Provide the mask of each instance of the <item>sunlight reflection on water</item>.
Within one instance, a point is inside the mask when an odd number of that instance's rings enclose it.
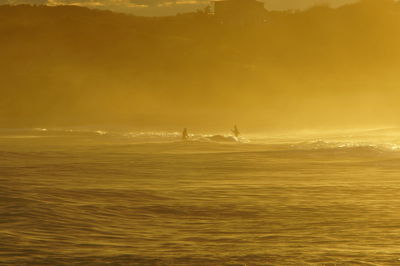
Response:
[[[350,141],[323,139],[272,142],[255,140],[250,143],[184,142],[177,140],[153,143],[133,141],[129,138],[86,133],[76,135],[55,134],[49,130],[42,133],[58,137],[48,138],[1,138],[0,161],[0,211],[1,261],[10,264],[69,264],[73,263],[94,264],[104,263],[142,265],[215,265],[232,264],[263,265],[298,265],[334,263],[346,265],[355,263],[392,265],[397,264],[400,257],[400,181],[398,177],[400,157],[397,146],[384,142]]]

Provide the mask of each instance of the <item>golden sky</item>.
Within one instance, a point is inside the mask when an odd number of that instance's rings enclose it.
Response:
[[[57,5],[74,5],[97,8],[107,9],[120,12],[131,13],[138,15],[152,16],[173,15],[180,12],[189,12],[204,7],[211,2],[208,0],[0,0],[0,4],[32,4]],[[357,1],[355,0],[264,0],[267,9],[275,9],[279,10],[286,9],[303,9],[317,4],[328,4],[332,6],[336,6]]]

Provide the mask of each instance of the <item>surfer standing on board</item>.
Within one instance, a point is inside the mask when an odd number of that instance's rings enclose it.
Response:
[[[189,137],[187,130],[187,128],[184,128],[182,134],[182,140],[187,140]]]
[[[231,130],[235,137],[238,138],[240,135],[240,133],[236,125],[233,126],[235,127]]]

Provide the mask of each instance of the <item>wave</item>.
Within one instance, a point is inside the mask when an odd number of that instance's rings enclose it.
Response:
[[[0,129],[0,137],[7,138],[17,138],[62,137],[99,137],[120,138],[133,141],[153,141],[157,142],[181,140],[181,132],[151,131],[121,131],[115,130],[113,131],[101,129],[76,128],[74,129],[52,128],[24,128],[22,129]],[[250,141],[246,138],[242,137],[237,138],[233,136],[229,135],[195,134],[189,134],[189,137],[188,141],[195,142],[241,142],[246,143]]]
[[[296,149],[311,150],[327,150],[331,149],[340,150],[361,150],[382,151],[400,151],[400,145],[393,143],[388,143],[356,142],[352,141],[342,142],[332,142],[320,140],[314,140],[312,141],[307,141],[294,144],[291,144],[292,147]]]
[[[107,131],[101,130],[76,129],[63,129],[33,128],[20,128],[16,129],[0,129],[0,137],[6,138],[8,137],[12,138],[35,137],[47,137],[68,136],[86,136],[107,135],[108,133]]]
[[[350,135],[348,133],[341,135],[321,134],[316,138],[311,138],[315,136],[284,135],[280,136],[274,135],[252,135],[248,138],[244,137],[237,138],[230,135],[214,134],[190,134],[188,140],[181,140],[181,132],[154,131],[108,130],[101,128],[33,128],[11,129],[0,129],[0,138],[24,138],[28,139],[37,138],[54,138],[57,142],[57,138],[80,139],[87,139],[99,141],[116,141],[127,144],[132,143],[151,144],[164,143],[172,149],[177,148],[182,149],[189,148],[194,150],[197,146],[202,149],[212,148],[214,146],[222,145],[228,150],[233,146],[235,151],[283,151],[328,152],[332,153],[336,152],[345,153],[379,153],[388,152],[395,153],[400,151],[400,130],[398,136],[395,129],[385,130],[380,130],[368,131]],[[390,136],[392,138],[382,138],[381,135]],[[377,137],[371,137],[371,135],[377,135]],[[247,144],[237,146],[236,144]],[[366,134],[369,138],[364,138]]]

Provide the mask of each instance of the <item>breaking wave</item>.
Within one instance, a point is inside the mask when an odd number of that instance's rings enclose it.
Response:
[[[182,148],[186,147],[206,149],[214,145],[232,145],[241,144],[239,151],[273,151],[282,150],[295,152],[304,151],[308,152],[317,151],[323,152],[358,153],[362,152],[370,153],[396,152],[400,151],[400,130],[397,135],[395,130],[385,131],[384,130],[366,131],[355,134],[330,135],[326,134],[317,137],[308,135],[280,135],[264,135],[260,134],[237,138],[230,135],[218,134],[190,134],[188,140],[182,141],[180,132],[153,131],[108,130],[96,128],[25,128],[21,129],[0,129],[0,138],[20,139],[47,138],[59,139],[66,138],[72,141],[74,139],[105,141],[116,141],[127,144],[134,143],[150,144],[165,143]]]

